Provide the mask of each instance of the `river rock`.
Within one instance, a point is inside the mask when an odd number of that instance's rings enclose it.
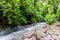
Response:
[[[21,37],[26,38],[31,37],[33,35],[35,31],[33,30],[31,30],[27,32]]]

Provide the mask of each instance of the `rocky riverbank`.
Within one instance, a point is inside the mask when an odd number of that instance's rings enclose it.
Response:
[[[60,33],[60,24],[58,23],[52,24],[54,25],[49,25],[43,22],[42,23],[38,23],[27,28],[24,28],[20,30],[13,32],[8,35],[7,35],[0,37],[0,40],[56,40],[54,39],[59,40],[60,39],[60,35],[59,37]]]
[[[10,40],[14,39],[18,40],[22,40],[21,37],[23,34],[24,33],[28,31],[36,28],[40,26],[41,27],[43,27],[47,24],[43,22],[39,23],[35,23],[30,25],[26,25],[22,27],[20,27],[18,31],[16,31],[4,36],[0,36],[0,40]],[[27,26],[28,26],[28,27],[27,28]],[[8,31],[8,30],[7,29],[7,31]]]
[[[60,40],[60,23],[56,23],[52,25],[47,25],[43,27],[39,27],[34,29],[35,30],[31,30],[23,34],[22,39],[23,40]]]

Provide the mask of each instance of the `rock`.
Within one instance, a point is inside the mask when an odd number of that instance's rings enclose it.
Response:
[[[36,37],[32,36],[32,38],[31,36],[32,40],[36,40]]]
[[[25,40],[29,40],[29,38],[25,38],[27,39],[23,39]]]
[[[53,38],[52,37],[49,33],[46,37],[46,40],[49,39],[49,40]]]
[[[47,29],[45,28],[40,28],[40,31],[39,29],[35,32],[35,36],[38,38],[47,36],[46,35]]]
[[[60,28],[60,22],[57,22],[52,25],[59,26]]]
[[[24,34],[23,34],[22,38],[24,39],[25,38],[31,37],[34,33],[36,31],[33,30],[31,30],[29,31]]]
[[[25,40],[36,40],[36,37],[32,36],[33,37],[22,39]]]
[[[12,40],[17,40],[14,38],[12,38]]]
[[[60,38],[55,39],[58,40],[60,40]]]

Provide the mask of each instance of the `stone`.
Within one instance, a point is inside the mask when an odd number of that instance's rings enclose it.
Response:
[[[36,31],[33,30],[31,30],[29,31],[24,34],[23,34],[22,38],[24,39],[25,38],[31,37],[34,33]]]
[[[32,38],[26,38],[22,40],[36,40],[35,37],[30,37]]]
[[[17,40],[14,38],[12,38],[12,40]]]
[[[36,40],[36,37],[32,36],[32,38],[31,36],[32,40]]]
[[[47,36],[46,35],[47,29],[45,28],[41,28],[39,29],[35,32],[35,36],[38,38]]]
[[[25,40],[29,40],[29,38],[25,38],[27,39],[23,39]]]
[[[60,26],[60,22],[57,22],[52,25],[59,26]]]

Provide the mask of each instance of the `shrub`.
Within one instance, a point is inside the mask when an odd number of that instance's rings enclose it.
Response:
[[[35,13],[33,17],[31,19],[32,24],[33,22],[37,22],[41,21],[39,22],[43,21],[43,16],[37,11],[35,11]]]
[[[22,9],[21,10],[23,11],[22,15],[23,15],[27,18],[28,22],[28,23],[32,23],[37,22],[42,20],[42,16],[35,8],[34,4],[34,0],[30,1],[32,0],[24,0],[26,1],[22,0],[21,1],[22,5]],[[23,3],[23,1],[24,1],[24,2]],[[23,9],[25,10],[22,10]]]
[[[1,4],[1,10],[2,10],[0,14],[2,14],[1,18],[3,18],[1,20],[4,25],[5,22],[5,25],[17,25],[21,23],[19,23],[21,14],[20,13],[20,8],[19,10],[20,6],[20,0],[2,0],[0,6]]]
[[[45,18],[44,17],[46,23],[47,22],[49,24],[51,24],[57,21],[57,19],[55,15],[56,14],[47,14]]]
[[[46,0],[45,1],[44,3],[44,0],[42,4],[42,0],[40,0],[36,2],[35,6],[36,10],[42,15],[45,16],[47,12],[48,2],[47,4]]]
[[[57,12],[56,13],[58,21],[60,21],[60,5],[58,5]]]
[[[53,22],[57,21],[57,19],[60,21],[59,17],[60,19],[60,7],[59,3],[60,1],[58,0],[46,0],[48,1],[44,0],[0,0],[0,24],[3,25],[1,24],[6,25],[20,25],[32,23],[37,22],[41,21],[39,22],[44,21],[50,24],[55,23]],[[56,11],[57,11],[57,12],[56,13]],[[56,17],[57,15],[57,18]]]

